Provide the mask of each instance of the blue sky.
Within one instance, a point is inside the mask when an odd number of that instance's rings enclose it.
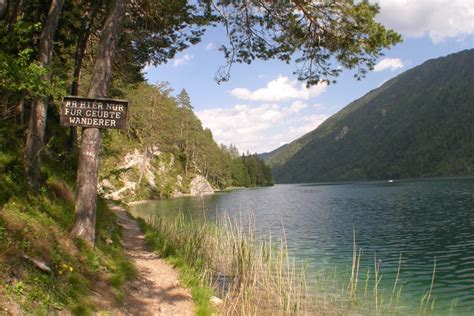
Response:
[[[377,20],[401,33],[404,39],[402,43],[385,52],[385,56],[380,58],[375,68],[363,81],[355,81],[352,71],[346,71],[337,79],[337,83],[328,86],[321,84],[308,89],[293,76],[294,66],[275,61],[258,61],[248,65],[233,65],[229,82],[218,85],[214,78],[218,68],[226,63],[222,54],[216,48],[226,41],[225,33],[221,27],[210,28],[199,44],[180,53],[166,64],[145,69],[147,80],[151,83],[167,81],[177,94],[184,87],[189,94],[196,113],[206,127],[210,128],[217,142],[236,145],[241,152],[247,151],[260,153],[270,151],[301,136],[314,129],[326,119],[337,112],[352,101],[362,96],[394,76],[427,60],[466,49],[474,48],[474,0],[378,0],[381,10]]]

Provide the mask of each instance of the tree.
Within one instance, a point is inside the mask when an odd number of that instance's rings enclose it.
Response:
[[[76,47],[74,55],[74,64],[72,76],[71,91],[70,90],[71,95],[78,95],[79,91],[79,87],[82,68],[84,58],[88,42],[93,30],[93,25],[98,12],[101,5],[101,1],[92,1],[89,6],[85,11],[81,19],[80,33],[77,39]],[[77,127],[70,127],[70,133],[69,144],[71,148],[75,145],[77,138]]]
[[[38,98],[33,102],[30,116],[26,147],[25,149],[26,153],[26,171],[30,185],[34,191],[38,191],[40,180],[40,170],[41,152],[44,141],[44,135],[46,126],[47,102],[47,98]],[[62,8],[63,0],[52,0],[49,11],[47,20],[42,32],[40,40],[38,58],[40,65],[46,69],[47,71],[43,77],[43,81],[48,82],[51,80],[50,66],[52,61],[54,42],[54,38]]]
[[[4,19],[3,18],[5,15],[7,10],[8,4],[7,0],[0,0],[0,19]]]
[[[378,4],[371,4],[366,0],[355,3],[351,0],[332,1],[328,0],[307,0],[273,1],[258,0],[246,1],[210,1],[211,5],[220,16],[227,32],[229,44],[221,47],[228,63],[220,69],[216,77],[219,82],[228,80],[231,67],[235,63],[250,63],[256,59],[277,59],[289,63],[293,58],[297,66],[296,75],[310,86],[322,80],[329,81],[341,73],[343,67],[356,70],[355,77],[359,79],[365,75],[368,69],[372,69],[377,58],[382,55],[382,49],[389,47],[401,41],[401,36],[392,30],[388,30],[373,19],[379,11]]]
[[[148,120],[148,125],[146,130],[144,134],[145,134],[141,142],[143,146],[143,156],[142,165],[141,165],[139,178],[136,184],[140,185],[145,171],[145,168],[149,160],[149,159],[153,158],[153,152],[154,142],[153,135],[155,128],[155,123],[158,121],[155,112],[157,101],[157,96],[152,94],[151,99],[151,106],[148,106],[151,110],[147,118]]]
[[[191,110],[193,109],[193,105],[192,107],[190,97],[189,95],[185,89],[182,89],[180,93],[177,95],[176,99],[178,107],[182,108],[180,109],[186,109]]]
[[[180,136],[179,145],[183,153],[183,157],[185,161],[185,165],[184,168],[186,177],[188,173],[189,163],[191,159],[191,156],[194,156],[194,145],[190,143],[190,126],[193,114],[192,113],[193,106],[191,105],[191,101],[189,95],[185,89],[182,89],[180,93],[176,96],[176,103],[180,111]]]
[[[97,128],[83,128],[82,141],[80,151],[77,184],[78,185],[74,226],[72,230],[73,235],[85,240],[93,245],[95,242],[95,232],[97,189],[99,166],[99,151],[101,143],[101,131]],[[92,78],[89,86],[88,97],[95,98],[106,97],[111,80],[112,74],[112,68],[117,52],[117,46],[122,28],[122,24],[126,9],[126,0],[113,0],[110,7],[102,32],[100,40]]]
[[[176,53],[198,43],[205,31],[204,27],[216,21],[216,17],[211,13],[209,1],[192,1],[196,4],[188,4],[188,0],[160,1],[138,0],[131,3],[128,14],[125,27],[126,31],[123,35],[123,43],[130,43],[127,46],[123,45],[120,52],[132,58],[134,62],[142,67],[149,64],[156,65],[166,63],[169,59],[173,58]]]

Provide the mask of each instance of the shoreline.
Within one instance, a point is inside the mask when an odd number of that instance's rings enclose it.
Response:
[[[199,194],[183,193],[179,195],[174,195],[170,197],[161,199],[150,199],[142,200],[127,202],[128,203],[123,202],[126,206],[130,206],[142,204],[149,202],[159,201],[166,200],[170,200],[185,197],[200,197],[212,195],[217,194],[215,193],[229,192],[240,189],[246,189],[246,187],[229,187],[222,189],[218,190],[214,190],[214,192],[210,193]]]

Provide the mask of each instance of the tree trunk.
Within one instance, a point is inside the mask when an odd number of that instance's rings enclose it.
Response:
[[[188,150],[187,141],[185,141],[185,151],[184,149],[185,157],[185,176],[187,179],[188,171],[188,162],[189,164]]]
[[[90,37],[94,20],[98,10],[99,3],[95,2],[91,5],[93,6],[90,12],[83,18],[81,35],[78,38],[76,47],[72,80],[71,89],[71,95],[78,95],[82,66],[87,46],[88,41]],[[70,148],[74,147],[77,141],[77,132],[78,128],[74,126],[70,128],[69,146]]]
[[[41,151],[44,143],[44,137],[46,124],[47,108],[47,98],[42,99],[37,99],[33,101],[30,115],[27,139],[26,148],[26,156],[25,163],[26,171],[30,187],[35,191],[39,190],[40,178]],[[49,70],[52,58],[54,43],[54,38],[62,8],[63,0],[52,0],[49,11],[46,23],[41,35],[39,47],[39,61],[41,65],[48,70],[43,80],[50,81],[51,75]]]
[[[5,16],[7,11],[8,5],[8,1],[6,0],[0,0],[0,19],[3,19]]]
[[[148,155],[148,148],[149,147],[145,146],[143,155],[142,164],[140,169],[140,173],[139,178],[137,182],[137,187],[139,187],[143,178],[144,173],[145,171]]]
[[[20,9],[22,2],[23,1],[19,0],[14,2],[12,10],[7,7],[6,17],[5,17],[8,23],[7,32],[11,32],[14,24],[18,19],[19,13],[20,15]],[[11,3],[8,4],[11,6]]]
[[[79,156],[79,167],[77,177],[77,183],[78,187],[76,205],[75,222],[72,230],[72,234],[94,245],[95,241],[95,232],[96,212],[97,190],[99,167],[99,151],[101,143],[101,131],[97,128],[83,128],[82,141]],[[88,93],[88,97],[106,97],[112,74],[112,67],[115,57],[123,20],[125,13],[125,0],[114,0],[111,5],[108,15],[103,28],[98,48],[98,52]]]
[[[146,139],[144,145],[144,155],[137,185],[140,186],[144,173],[147,161],[152,159],[153,157],[153,146],[151,138],[151,133],[153,130],[154,112],[154,111],[156,104],[156,99],[153,95],[152,100],[151,108],[150,123],[148,132],[146,135]],[[150,154],[150,158],[148,158],[148,154]]]
[[[25,97],[22,97],[18,104],[17,105],[15,110],[15,114],[18,125],[19,123],[22,127],[24,124],[24,109]]]

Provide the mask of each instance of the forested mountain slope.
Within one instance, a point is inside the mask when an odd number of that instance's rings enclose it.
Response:
[[[214,189],[221,189],[229,187],[244,187],[274,184],[270,169],[255,155],[240,155],[236,147],[232,145],[219,145],[215,142],[211,131],[203,127],[199,119],[195,116],[189,95],[183,89],[176,98],[171,95],[172,89],[166,85],[155,86],[143,82],[123,89],[123,97],[131,102],[130,111],[129,129],[125,131],[115,131],[111,130],[104,132],[104,144],[101,157],[103,162],[101,169],[99,189],[105,197],[117,200],[129,200],[160,198],[190,193],[195,194],[210,193]]]
[[[473,174],[474,167],[474,50],[468,50],[428,61],[395,77],[359,99],[351,103],[308,134],[263,156],[272,168],[276,181],[282,183],[401,178],[427,176]]]

